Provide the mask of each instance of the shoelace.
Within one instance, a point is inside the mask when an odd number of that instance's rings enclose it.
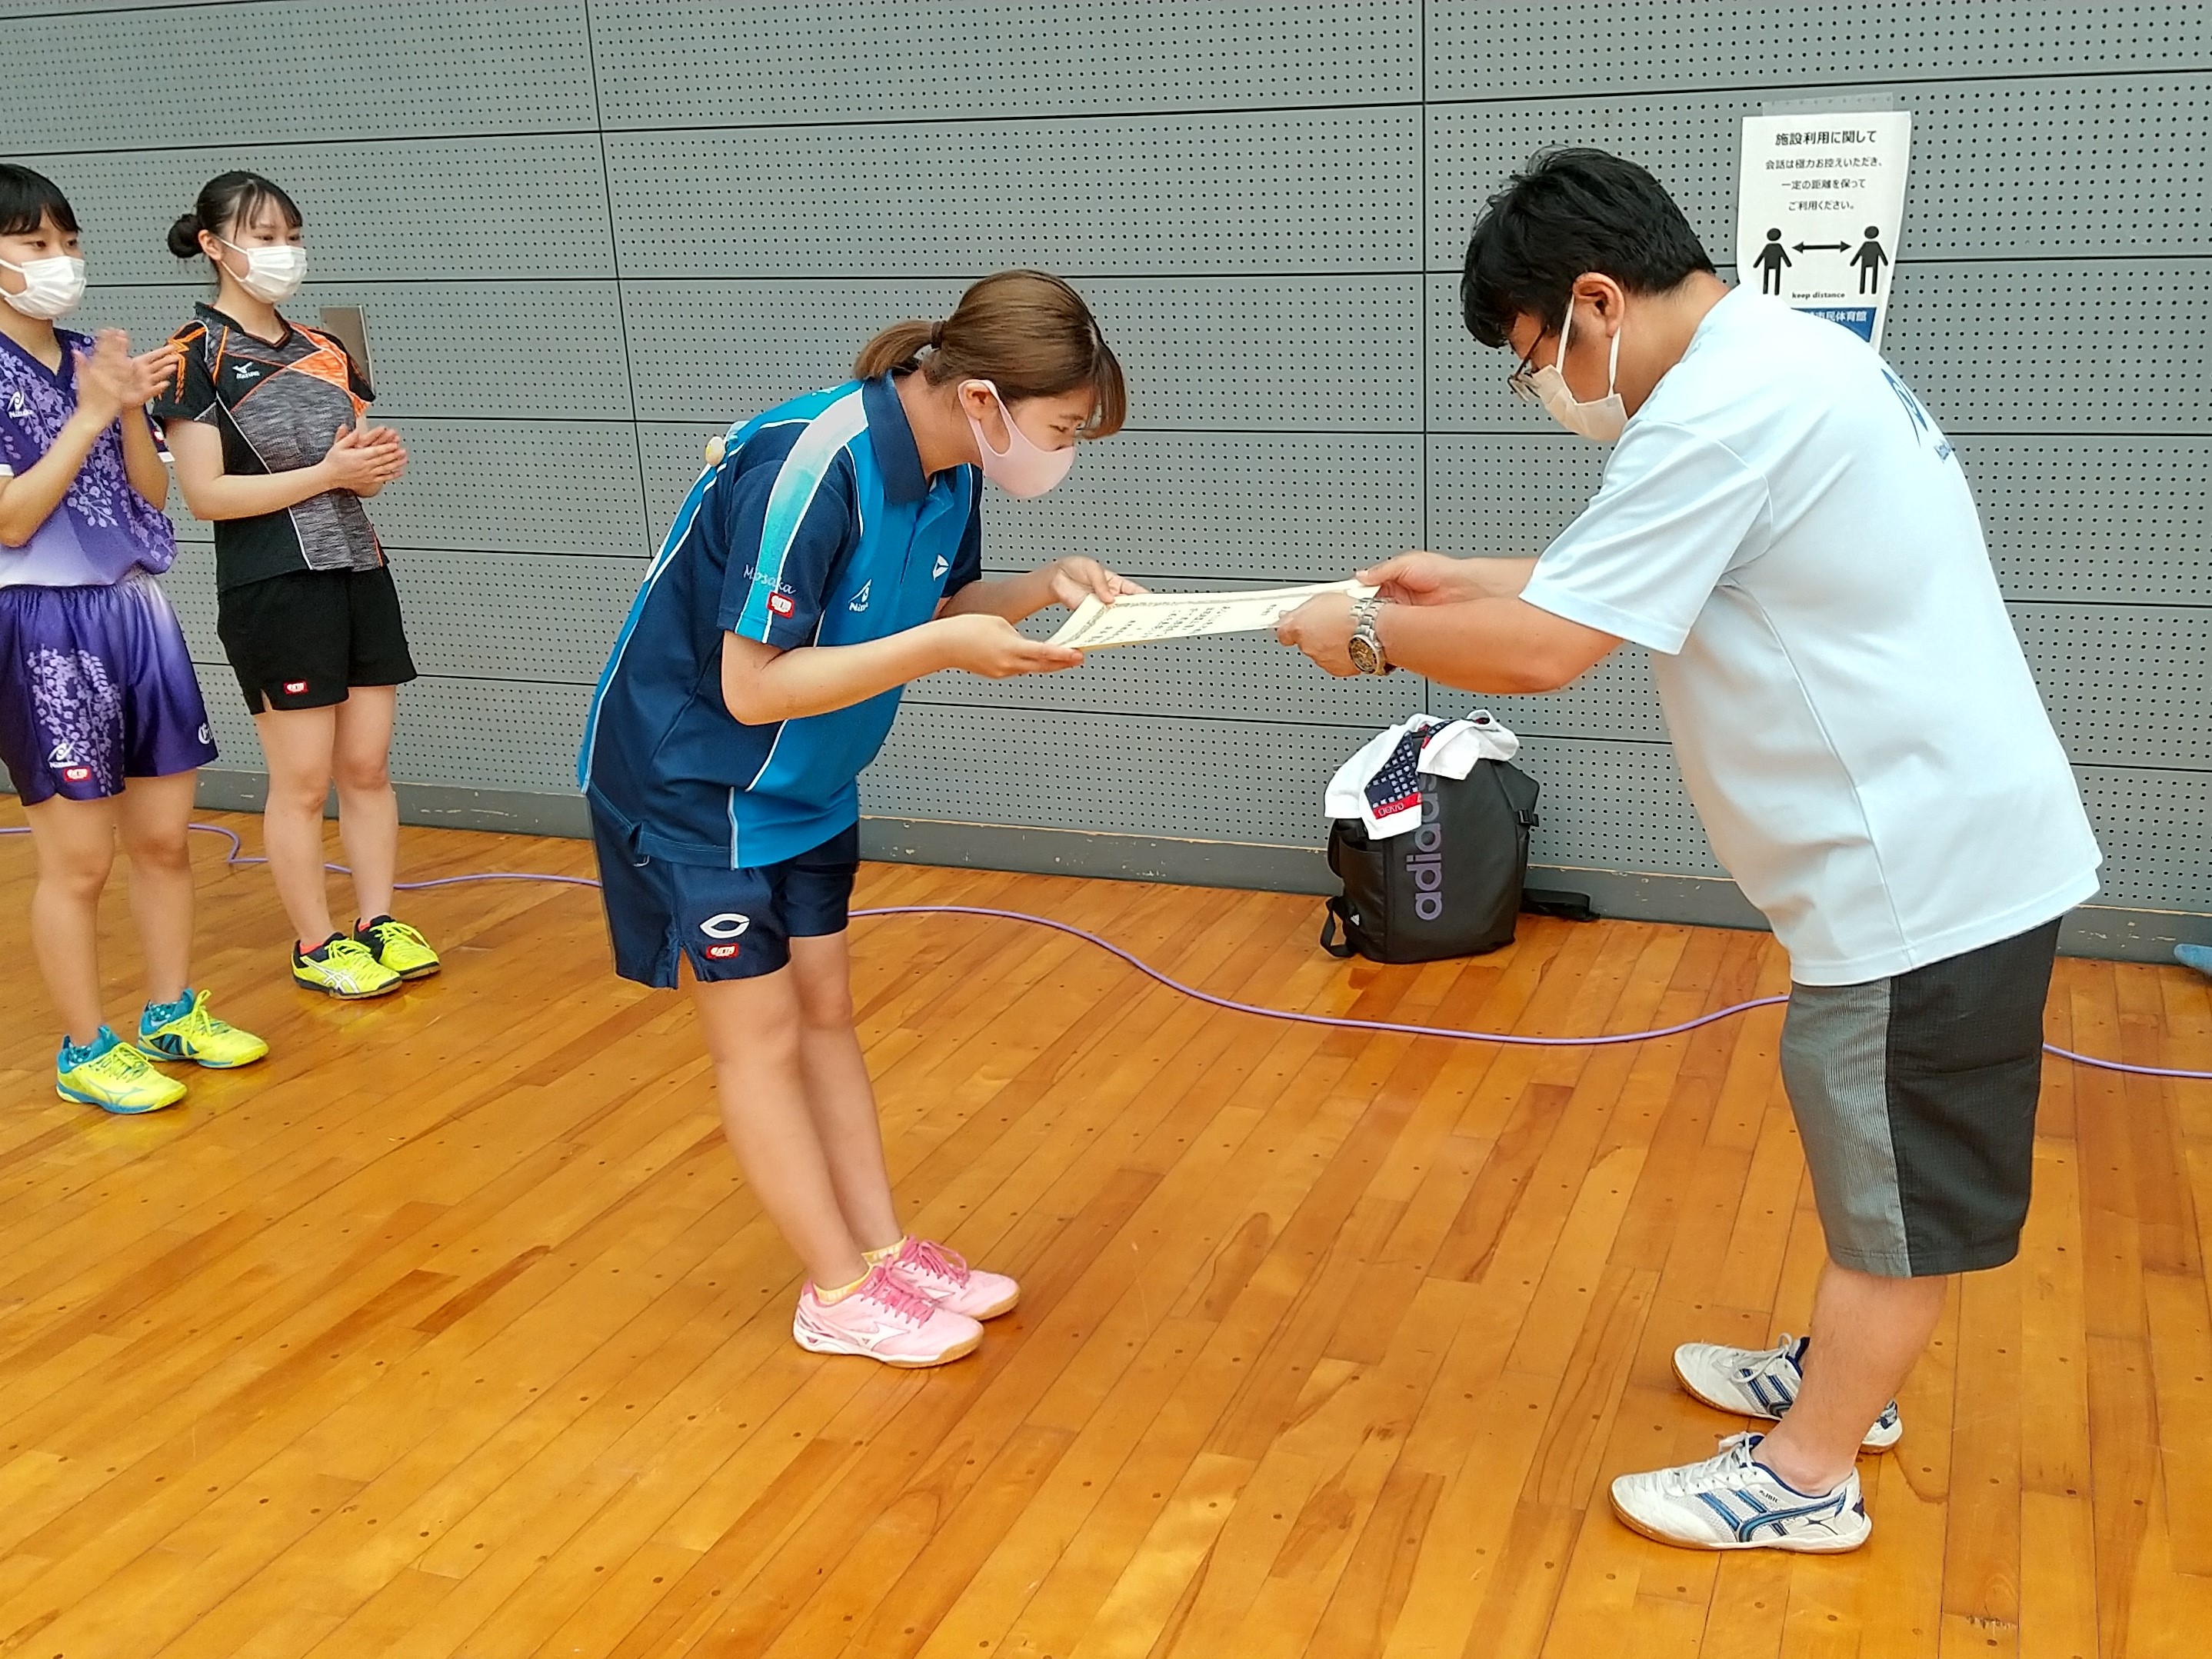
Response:
[[[925,1272],[957,1285],[965,1285],[969,1276],[969,1270],[963,1258],[955,1252],[928,1240],[914,1240],[905,1257],[906,1265],[918,1267]]]
[[[1737,1481],[1748,1474],[1752,1461],[1751,1444],[1755,1437],[1747,1431],[1723,1438],[1718,1454],[1712,1458],[1666,1471],[1662,1488],[1671,1495],[1683,1495],[1708,1480],[1720,1476]]]
[[[116,1075],[118,1081],[132,1081],[152,1070],[150,1062],[127,1044],[118,1043],[86,1065],[96,1073]]]
[[[195,1000],[193,1006],[180,1019],[180,1023],[194,1035],[217,1035],[228,1032],[233,1029],[227,1022],[208,1012],[204,995]]]
[[[349,985],[360,985],[370,968],[381,968],[381,963],[367,947],[349,936],[340,936],[324,947],[323,966]]]
[[[1737,1376],[1739,1381],[1748,1382],[1776,1364],[1790,1357],[1797,1339],[1786,1332],[1781,1337],[1776,1349],[1761,1352],[1752,1363],[1738,1368]]]
[[[936,1312],[934,1305],[917,1291],[900,1282],[896,1276],[878,1267],[854,1295],[864,1297],[918,1328]]]

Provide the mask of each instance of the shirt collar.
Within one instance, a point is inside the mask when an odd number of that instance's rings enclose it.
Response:
[[[240,322],[210,302],[196,301],[196,310],[205,319],[212,319],[265,346],[281,346],[291,340],[295,331],[293,325],[279,313],[278,319],[284,328],[284,333],[275,342],[264,340],[254,335]]]
[[[4,333],[0,333],[0,346],[30,369],[73,392],[75,374],[75,355],[77,350],[89,349],[93,343],[89,337],[58,326],[55,331],[61,346],[61,361],[58,368],[51,368],[27,349]]]
[[[892,502],[919,503],[928,496],[931,481],[923,471],[915,441],[890,375],[887,374],[862,384],[863,405],[876,462],[883,480],[886,498]]]

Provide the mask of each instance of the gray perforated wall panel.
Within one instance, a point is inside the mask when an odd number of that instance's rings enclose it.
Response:
[[[245,0],[219,4],[0,0],[0,52],[14,68],[0,146],[60,179],[84,218],[95,285],[86,318],[153,338],[185,319],[198,288],[160,247],[163,228],[207,175],[238,165],[270,172],[306,204],[315,276],[298,309],[357,304],[368,313],[385,416],[406,429],[414,467],[373,509],[392,552],[424,680],[406,693],[396,765],[407,780],[490,790],[563,791],[587,693],[651,550],[726,422],[843,374],[857,343],[886,320],[942,313],[976,274],[1036,262],[1079,281],[1131,372],[1132,425],[1042,501],[988,501],[986,562],[999,570],[1084,551],[1168,587],[1315,580],[1415,544],[1495,556],[1536,551],[1588,499],[1603,457],[1504,393],[1502,364],[1460,329],[1454,284],[1465,234],[1482,200],[1534,149],[1569,142],[1618,148],[1653,167],[1723,259],[1733,238],[1738,118],[1778,104],[1869,98],[1914,112],[1914,156],[1887,349],[1954,435],[1983,507],[1999,578],[2108,850],[2106,904],[2212,911],[2212,547],[2206,315],[2212,314],[2212,7],[2185,3],[1837,0],[1484,3],[1480,0]],[[874,814],[1290,846],[1319,843],[1321,781],[1366,729],[1415,708],[1464,709],[1474,699],[1410,681],[1332,683],[1260,638],[1105,655],[1079,674],[1000,684],[945,674],[921,684],[865,791]],[[1705,877],[1718,873],[1674,771],[1645,660],[1629,652],[1559,696],[1495,700],[1547,787],[1537,857],[1553,864]],[[168,583],[204,672],[228,765],[258,767],[250,725],[219,659],[208,532],[175,507],[185,550]]]

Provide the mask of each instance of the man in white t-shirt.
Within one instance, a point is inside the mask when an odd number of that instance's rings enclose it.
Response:
[[[2100,855],[2071,775],[2002,606],[1969,489],[1950,445],[1907,386],[1847,329],[1723,283],[1675,204],[1640,167],[1586,149],[1544,155],[1491,203],[1469,245],[1462,298],[1470,332],[1521,357],[1512,386],[1584,437],[1617,442],[1595,499],[1537,560],[1455,559],[1414,552],[1365,574],[1382,601],[1317,600],[1285,622],[1280,635],[1335,674],[1406,668],[1474,692],[1527,694],[1564,687],[1626,640],[1647,647],[1680,769],[1717,855],[1790,951],[1793,986],[1781,1057],[1829,1249],[1808,1338],[1758,1352],[1685,1343],[1674,1358],[1683,1386],[1706,1403],[1779,1425],[1730,1439],[1711,1461],[1615,1480],[1614,1509],[1636,1530],[1688,1547],[1844,1551],[1869,1535],[1855,1459],[1903,1433],[1893,1397],[1939,1321],[1948,1274],[1996,1267],[2015,1255],[2029,1194],[2044,1006],[2062,915],[2096,892]]]

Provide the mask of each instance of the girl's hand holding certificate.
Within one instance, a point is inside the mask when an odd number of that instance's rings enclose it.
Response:
[[[1093,598],[1102,605],[1109,605],[1123,595],[1142,594],[1146,592],[1141,586],[1121,576],[1091,558],[1070,556],[1043,568],[1042,573],[1048,579],[1053,599],[1073,612]]]
[[[951,648],[949,665],[978,676],[997,679],[1079,667],[1085,659],[1079,650],[1024,635],[1004,617],[980,611],[943,617],[931,626],[945,631]]]

